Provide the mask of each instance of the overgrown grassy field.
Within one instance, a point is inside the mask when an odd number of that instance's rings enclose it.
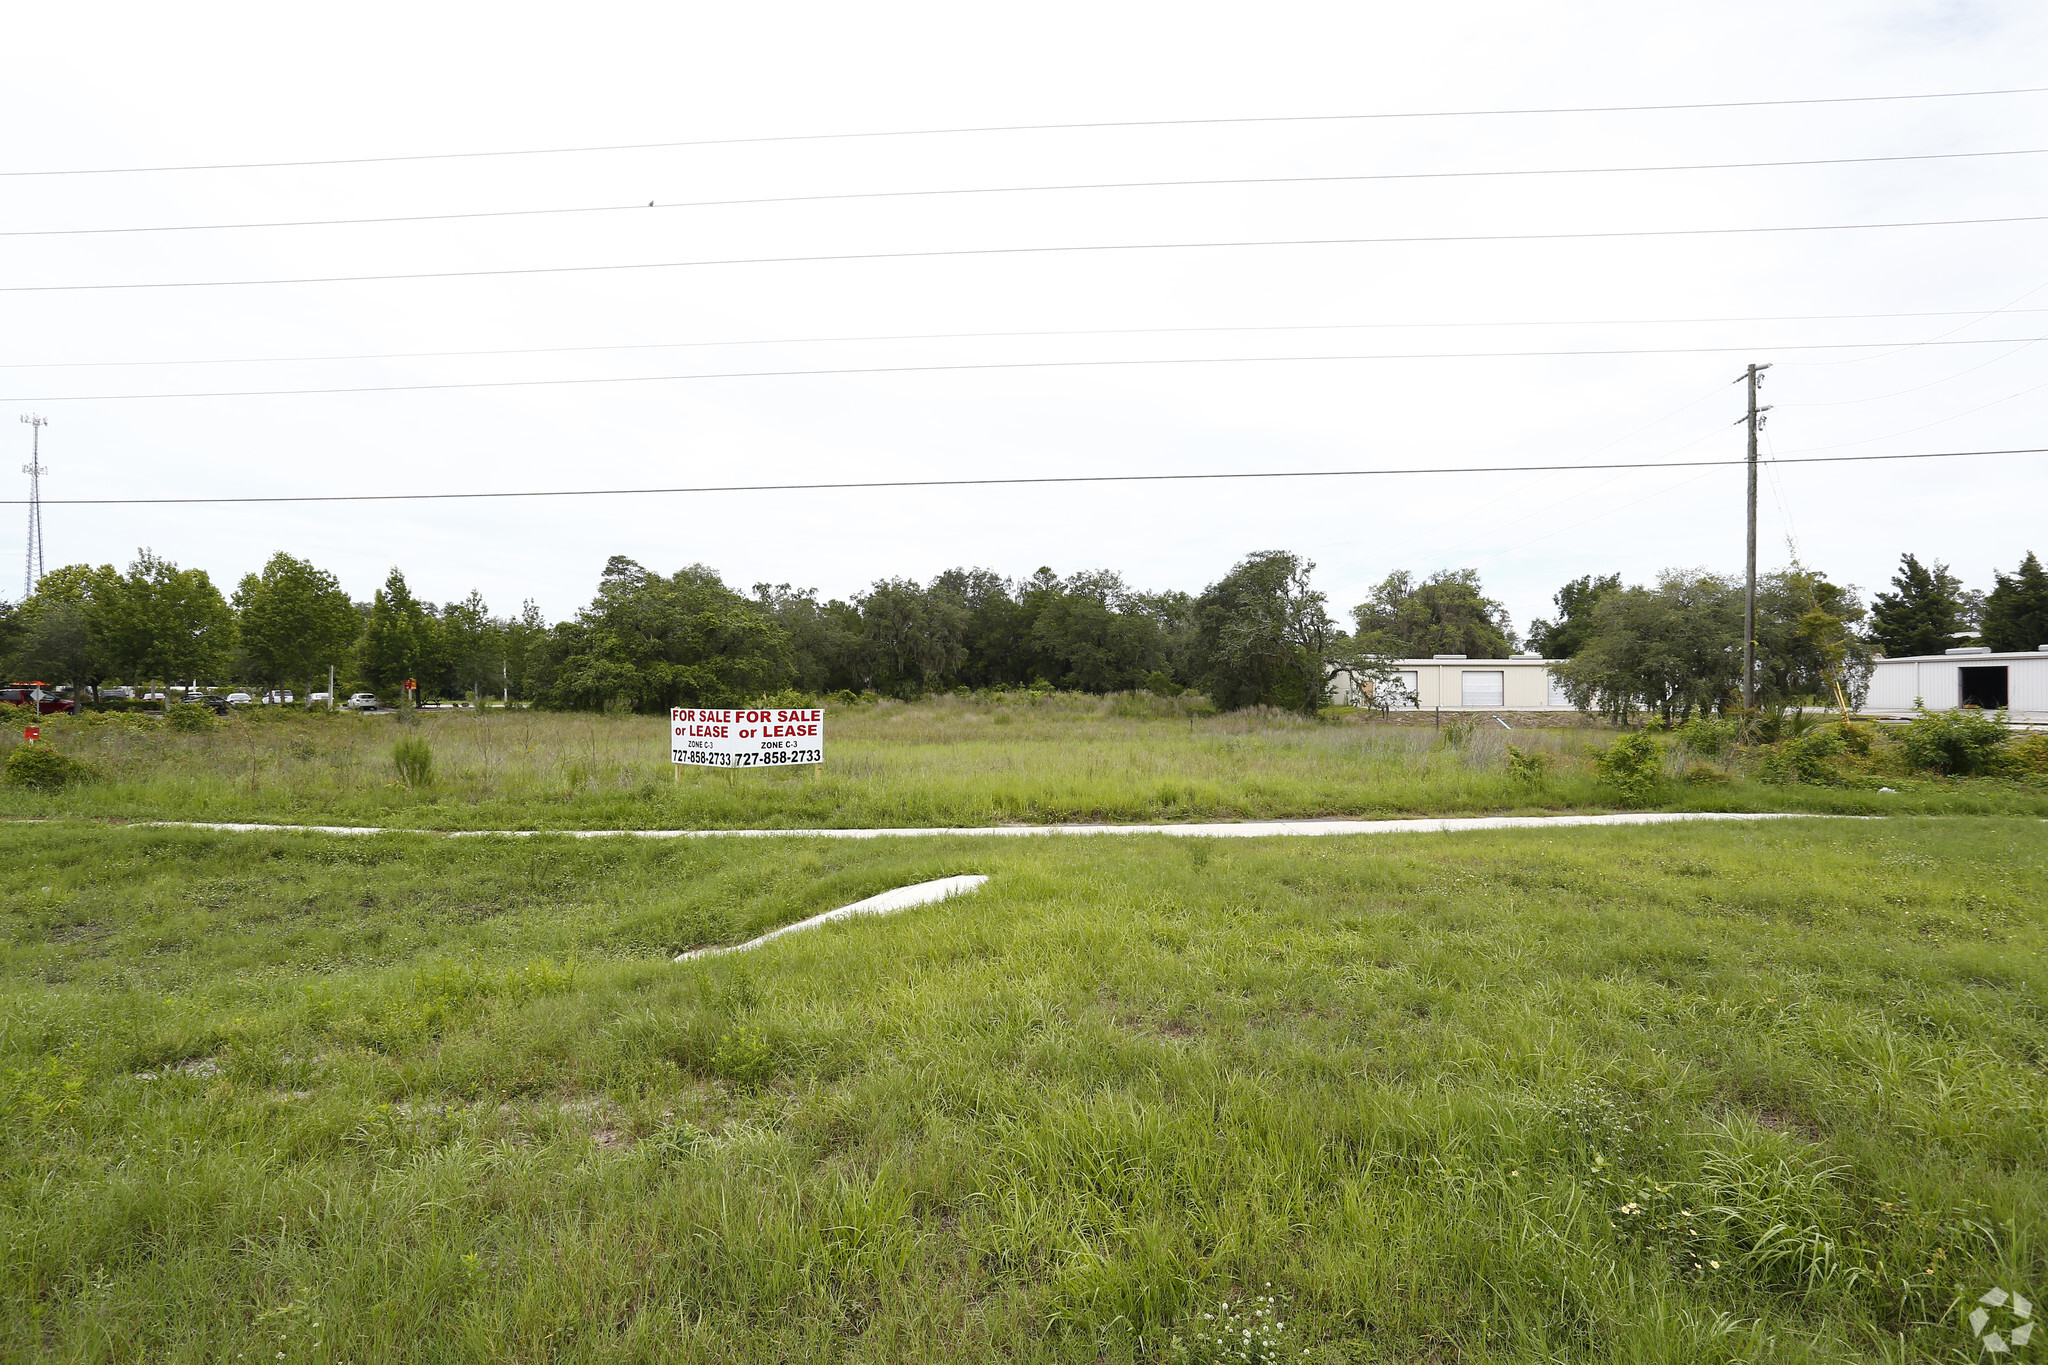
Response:
[[[451,841],[6,823],[0,860],[0,1352],[10,1359],[120,1361],[1056,1361],[1220,1359],[1197,1341],[1256,1294],[1278,1300],[1275,1359],[1334,1362],[1932,1360],[1980,1359],[1963,1312],[1993,1285],[2048,1299],[2048,827],[2032,817],[1561,830],[1312,840]],[[974,896],[789,937],[750,953],[672,964],[680,947],[731,941],[888,887],[965,871],[993,878]],[[1273,743],[1298,784],[1365,737],[1302,730],[1301,749]],[[1223,763],[1232,731],[1192,739]]]
[[[53,794],[0,787],[0,817],[54,815],[387,825],[426,828],[837,827],[1476,813],[1611,809],[1615,796],[1597,786],[1587,751],[1613,734],[1579,729],[1507,732],[1488,722],[1463,731],[1308,720],[1278,713],[1201,714],[1145,694],[1111,698],[1017,694],[828,709],[824,769],[739,772],[671,771],[663,722],[655,718],[506,711],[428,713],[410,727],[393,717],[257,712],[194,734],[166,728],[161,721],[112,715],[48,723],[45,741],[96,766],[104,779]],[[1711,763],[1693,766],[1713,781],[1685,783],[1673,777],[1653,804],[1682,810],[1995,811],[2048,815],[2048,775],[2029,784],[1990,778],[1949,781],[1864,775],[1829,787],[1768,785]],[[392,760],[401,736],[423,738],[432,752],[433,779],[409,786]],[[1536,783],[1515,781],[1505,761],[1509,742],[1542,756],[1549,768]]]

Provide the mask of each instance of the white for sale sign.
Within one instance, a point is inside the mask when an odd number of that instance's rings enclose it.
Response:
[[[673,708],[671,715],[672,763],[731,768],[822,763],[822,708],[728,709]]]

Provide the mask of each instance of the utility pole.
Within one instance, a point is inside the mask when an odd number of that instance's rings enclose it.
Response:
[[[32,427],[32,460],[21,468],[30,477],[30,491],[28,513],[28,532],[23,600],[33,594],[36,584],[44,573],[43,531],[40,504],[40,476],[48,470],[39,463],[39,438],[41,428],[47,425],[47,419],[35,414],[22,414],[19,420]]]
[[[1756,697],[1757,512],[1758,496],[1758,434],[1769,406],[1759,408],[1757,400],[1762,371],[1771,367],[1766,363],[1749,365],[1744,376],[1736,382],[1747,382],[1747,539],[1742,689],[1744,712],[1754,711]]]

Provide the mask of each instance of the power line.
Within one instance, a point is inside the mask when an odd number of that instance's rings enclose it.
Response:
[[[273,169],[673,149],[698,147],[1018,133],[1433,119],[1669,112],[1840,105],[2023,95],[2048,92],[2048,87],[2014,88],[1879,95],[1637,105],[1483,109],[1101,121],[949,127],[746,136],[649,142],[253,162],[82,168],[23,169],[0,171],[3,177],[39,177]]]
[[[257,279],[0,286],[0,293],[111,291],[243,287],[549,275],[711,267],[1176,250],[1367,245],[1436,244],[1622,239],[1803,233],[2008,224],[2048,221],[2048,214],[1947,220],[1906,220],[1893,222],[1508,234],[1425,235],[1342,238],[1263,239],[1024,246],[704,259],[681,261],[416,272],[343,276],[261,278]]]
[[[2031,314],[2048,309],[2005,309],[1815,315],[1783,315],[1629,319],[1565,319],[1447,322],[1403,322],[1017,330],[905,334],[875,334],[568,346],[284,356],[262,356],[100,361],[42,361],[0,362],[0,370],[125,368],[249,364],[311,363],[595,353],[629,351],[964,340],[1375,330],[1410,330],[1568,327],[1669,326],[1858,320],[1896,320],[1957,317],[1984,318],[2001,312]]]
[[[526,491],[467,491],[463,492],[43,500],[51,505],[199,505],[481,500],[763,492],[832,491],[909,488],[1206,481],[1467,474],[1702,468],[1741,466],[1746,460],[1714,460],[1530,465],[1063,476],[1021,476],[969,479],[932,479]],[[2048,454],[2048,447],[1865,455],[1779,458],[1780,464],[1890,461],[2002,455]],[[6,505],[18,505],[22,500],[6,500]]]
[[[555,216],[898,199],[1147,189],[1202,188],[1590,175],[1611,175],[1792,168],[2048,155],[2048,148],[1764,161],[1625,166],[1547,168],[1067,183],[871,191],[680,201],[615,204],[327,219],[18,230],[0,231],[0,238],[163,233],[377,225]]]
[[[1992,345],[2045,338],[2001,338],[1947,339],[1928,342],[1804,343],[1768,347],[1742,346],[1582,349],[1529,351],[1373,353],[984,362],[711,372],[633,376],[608,376],[396,384],[257,390],[23,396],[1,397],[0,402],[120,401],[334,395],[576,386],[798,377],[837,377],[894,374],[1112,368],[1151,366],[1554,358],[1713,354],[1761,350],[1780,352],[1894,347]]]

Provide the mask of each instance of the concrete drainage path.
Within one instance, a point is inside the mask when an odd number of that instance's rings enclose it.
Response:
[[[1103,835],[1158,834],[1180,837],[1328,836],[1403,833],[1426,833],[1606,825],[1644,825],[1685,822],[1790,819],[1874,819],[1883,817],[1820,815],[1795,813],[1647,812],[1525,817],[1468,817],[1379,820],[1284,820],[1205,823],[1017,825],[984,827],[922,827],[855,829],[547,830],[412,830],[375,827],[169,821],[137,822],[139,826],[205,829],[232,832],[300,832],[345,835],[422,834],[450,837],[691,838],[808,838],[863,839],[898,837]]]
[[[987,875],[969,874],[944,878],[895,889],[788,925],[741,944],[700,948],[677,955],[673,961],[682,962],[703,957],[748,950],[765,944],[782,936],[853,916],[884,914],[939,901],[975,890],[990,879]]]

